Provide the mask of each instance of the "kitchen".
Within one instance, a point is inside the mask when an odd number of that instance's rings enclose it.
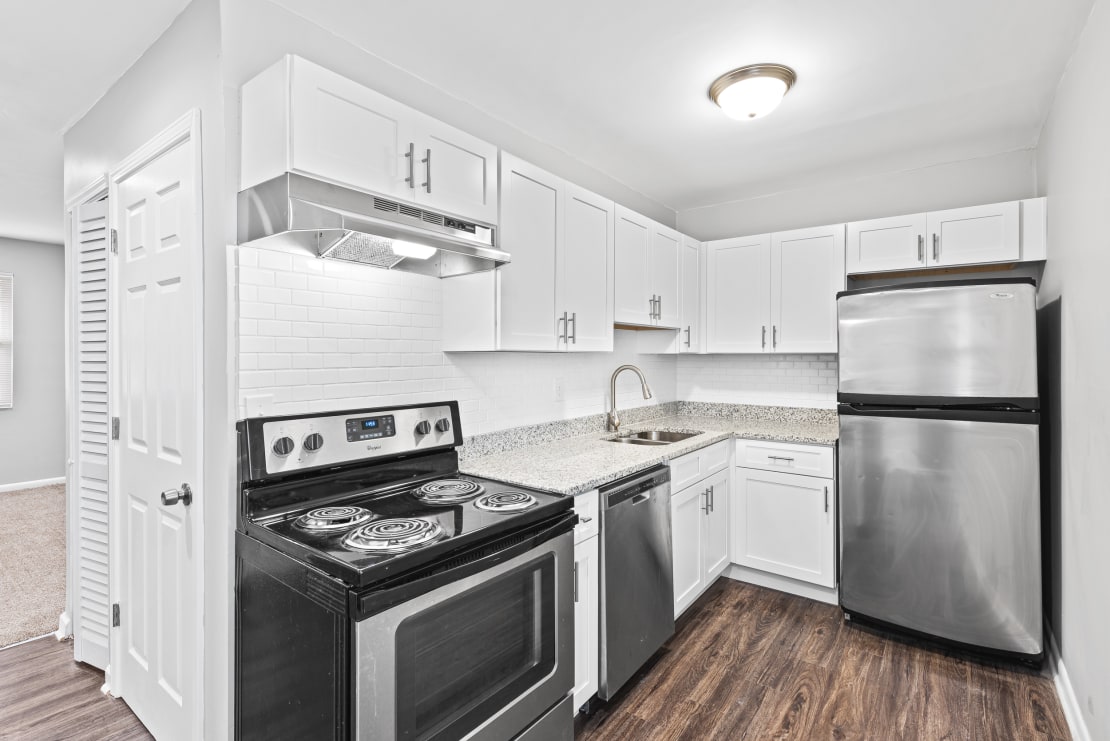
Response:
[[[1106,597],[1083,564],[1098,563],[1095,529],[1105,506],[1081,492],[1092,465],[1075,443],[1083,432],[1103,440],[1077,396],[1097,398],[1087,374],[1100,357],[1089,323],[1106,312],[1094,299],[1085,250],[1101,217],[1078,214],[1069,192],[1093,187],[1074,145],[1088,126],[1080,83],[1097,65],[1105,9],[1099,2],[1056,27],[1026,127],[1002,144],[1000,131],[968,132],[958,148],[888,154],[846,137],[843,154],[821,141],[803,149],[804,107],[822,94],[818,62],[767,48],[759,58],[721,64],[723,51],[699,65],[713,71],[693,81],[701,125],[737,138],[749,130],[799,138],[797,156],[825,177],[803,180],[797,164],[775,171],[749,150],[755,181],[727,190],[721,182],[692,186],[682,205],[670,212],[643,193],[664,192],[658,165],[611,165],[642,193],[603,173],[625,144],[562,126],[579,138],[578,150],[527,113],[534,91],[522,88],[520,128],[481,91],[506,82],[491,72],[408,69],[403,48],[369,51],[350,35],[363,16],[260,1],[234,8],[202,1],[188,8],[150,55],[66,135],[69,197],[179,116],[182,102],[201,108],[204,260],[203,467],[192,512],[203,519],[203,582],[194,586],[206,623],[195,680],[199,689],[197,736],[224,737],[234,728],[234,552],[240,502],[215,499],[213,491],[239,491],[234,421],[458,402],[449,430],[430,432],[459,435],[457,472],[543,491],[586,494],[656,462],[670,462],[672,505],[706,519],[719,506],[727,560],[675,549],[674,612],[719,600],[726,582],[754,584],[830,605],[838,604],[836,514],[845,494],[836,481],[837,291],[876,285],[871,274],[926,271],[912,280],[982,278],[994,273],[952,272],[985,264],[1015,265],[1005,276],[1038,278],[1042,352],[1053,346],[1062,357],[1042,379],[1067,408],[1043,425],[1055,434],[1056,457],[1046,463],[1048,490],[1070,492],[1042,520],[1053,534],[1045,615],[1061,643],[1062,659],[1045,646],[1055,683],[1075,735],[1103,729],[1102,638],[1089,621]],[[414,135],[401,143],[399,174],[436,195],[474,184],[472,179],[451,180],[451,161],[421,143],[465,133],[468,153],[484,152],[481,208],[437,206],[414,197],[394,201],[497,229],[511,260],[501,268],[441,279],[319,258],[319,246],[294,248],[245,238],[236,194],[292,170],[351,185],[353,178],[329,170],[351,130],[334,108],[263,93],[253,120],[247,92],[255,79],[287,89],[281,75],[297,76],[298,65],[411,112]],[[767,481],[767,465],[742,465],[751,439],[784,447],[763,452],[765,460],[814,455],[806,509],[825,529],[792,535],[798,548],[819,541],[817,575],[802,579],[754,566],[761,554],[737,555],[737,481]],[[854,267],[850,225],[890,218],[925,224],[965,208],[993,208],[1009,251],[1004,258],[949,258],[951,245],[912,244],[912,258],[894,267]],[[797,80],[778,110],[755,122],[730,122],[705,94],[714,77],[745,62],[781,61],[797,68]],[[666,446],[610,442],[605,417],[613,403],[622,429],[699,433]],[[107,131],[123,110],[151,89],[152,78],[168,100],[154,98],[127,133]],[[574,539],[604,555],[599,502]],[[601,212],[600,249],[576,256],[567,235],[594,227]],[[726,441],[723,465],[698,460],[693,478],[679,479],[677,465]],[[544,244],[547,263],[509,245],[515,239]],[[1067,307],[1052,332],[1052,304],[1061,294],[1087,312]],[[966,100],[970,122],[998,100]],[[505,199],[515,197],[529,216],[513,221]],[[320,139],[297,140],[307,125],[328,133]],[[614,370],[627,364],[642,370],[644,382],[629,371],[610,381]],[[516,475],[522,457],[530,470],[562,480]],[[190,73],[172,68],[175,60],[196,60]],[[577,259],[593,260],[596,269],[567,268]],[[588,437],[594,452],[567,452]],[[439,29],[445,50],[457,46]]]

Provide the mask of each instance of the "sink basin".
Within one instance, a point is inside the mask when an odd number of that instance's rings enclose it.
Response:
[[[607,438],[608,441],[626,444],[641,445],[665,445],[684,440],[699,434],[701,432],[681,432],[654,430],[648,430]]]

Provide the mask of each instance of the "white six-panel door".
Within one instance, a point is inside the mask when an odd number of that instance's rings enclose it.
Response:
[[[112,223],[118,234],[114,296],[114,411],[120,418],[120,434],[113,461],[112,496],[116,534],[113,540],[112,599],[120,604],[120,623],[113,634],[111,672],[112,691],[123,698],[158,740],[199,738],[202,616],[199,571],[202,564],[201,529],[200,392],[201,327],[200,284],[203,245],[199,225],[199,124],[195,113],[179,122],[151,146],[111,176]],[[159,493],[183,489],[183,483],[192,487],[192,504],[164,504]]]

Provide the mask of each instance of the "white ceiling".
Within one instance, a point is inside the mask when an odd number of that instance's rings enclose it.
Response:
[[[62,136],[144,52],[187,4],[189,0],[101,0],[95,3],[72,0],[5,0],[0,25],[0,236],[59,243],[63,240]]]
[[[1094,0],[838,0],[655,0],[562,0],[545,3],[493,0],[433,4],[379,0],[275,0],[278,4],[600,170],[657,201],[678,210],[842,178],[976,157],[1033,146],[1057,83]],[[189,0],[40,0],[5,4],[0,45],[0,234],[43,241],[62,241],[61,136],[168,26]],[[776,113],[754,122],[736,122],[724,117],[705,96],[711,79],[733,67],[767,60],[795,67],[799,80]]]
[[[680,210],[853,175],[891,171],[1033,147],[1057,84],[1093,0],[837,0],[561,0],[541,3],[512,0],[436,3],[347,0],[273,0],[284,7],[534,136],[567,152],[671,208]],[[710,81],[731,68],[755,62],[781,62],[797,70],[798,82],[775,113],[754,122],[735,122],[725,117],[705,96]]]

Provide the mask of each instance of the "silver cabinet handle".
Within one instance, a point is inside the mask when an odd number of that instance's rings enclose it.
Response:
[[[431,153],[432,151],[429,147],[426,151],[426,157],[420,161],[426,165],[426,181],[422,185],[426,190],[429,195],[432,191],[431,187],[432,183],[431,172],[432,166]]]
[[[918,238],[918,262],[924,262],[925,258],[924,251],[924,235],[919,233]]]
[[[761,348],[765,349],[766,345],[766,327],[764,324],[761,328]]]
[[[768,455],[769,460],[792,462],[795,460],[793,457],[786,457],[780,456]]]
[[[570,339],[570,344],[576,344],[577,325],[576,320],[576,313],[571,313],[568,325],[568,332]],[[569,328],[573,325],[573,331]]]
[[[932,236],[932,256],[934,261],[939,260],[939,234],[935,232]]]
[[[703,505],[701,508],[703,512],[707,515],[709,514],[709,490],[707,487],[701,494],[703,498]]]
[[[580,523],[583,524],[587,523],[592,521],[593,518],[582,515],[580,515],[579,518]]]
[[[688,326],[685,330],[686,337],[685,344],[688,349],[691,345],[691,328],[688,324]]]
[[[413,142],[410,142],[408,150],[405,155],[408,161],[408,175],[405,179],[405,182],[409,185],[410,189],[415,189],[415,175],[414,177],[415,159],[414,152],[415,146]]]
[[[576,604],[579,600],[579,562],[575,562],[573,570],[573,600]]]
[[[183,483],[179,489],[172,489],[161,492],[161,501],[164,506],[172,506],[180,502],[185,506],[189,506],[192,502],[193,496],[191,488],[189,484]]]
[[[826,513],[829,511],[829,488],[827,485],[824,488],[824,492],[825,499],[824,501],[825,507],[824,509]]]
[[[777,348],[777,325],[773,325],[773,348]]]
[[[561,318],[557,318],[557,325],[561,324],[562,328],[559,332],[558,341],[562,341],[565,345],[567,341],[567,312],[564,312]]]
[[[709,488],[709,512],[715,511],[715,489],[712,484]]]
[[[660,295],[657,300],[657,313],[656,318],[662,320],[662,296]]]
[[[649,300],[649,318],[654,319],[655,317],[655,298],[654,293]]]

